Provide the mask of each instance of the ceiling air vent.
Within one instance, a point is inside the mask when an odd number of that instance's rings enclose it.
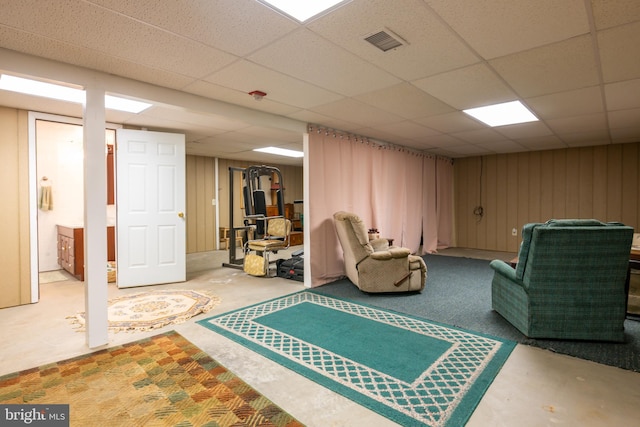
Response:
[[[397,35],[385,28],[384,30],[377,32],[365,37],[365,40],[384,52],[401,46],[407,43]]]

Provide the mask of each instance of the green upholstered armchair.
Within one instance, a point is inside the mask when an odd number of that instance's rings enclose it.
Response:
[[[624,341],[624,322],[626,314],[626,287],[633,228],[619,223],[605,223],[595,220],[551,220],[546,223],[535,223],[524,225],[522,233],[522,242],[515,269],[503,261],[495,260],[489,265],[495,270],[492,285],[492,307],[526,336],[532,338],[570,339],[608,341]]]

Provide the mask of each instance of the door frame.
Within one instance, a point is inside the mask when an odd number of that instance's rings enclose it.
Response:
[[[38,219],[38,190],[37,167],[37,147],[36,120],[43,120],[74,125],[84,126],[83,118],[78,118],[53,114],[29,111],[28,114],[28,147],[29,167],[28,171],[29,179],[29,218],[30,240],[30,285],[31,294],[30,303],[37,303],[39,300],[39,262]],[[122,128],[122,125],[106,122],[106,129],[117,129]]]

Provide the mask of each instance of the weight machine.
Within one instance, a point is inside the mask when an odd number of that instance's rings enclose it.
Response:
[[[255,165],[244,168],[229,167],[229,206],[230,236],[235,236],[237,231],[245,230],[248,239],[249,233],[254,232],[254,238],[263,238],[267,229],[267,224],[270,219],[284,218],[284,190],[282,174],[278,168],[264,165]],[[234,224],[234,172],[241,172],[243,181],[242,194],[245,209],[244,224],[238,228]],[[278,178],[278,188],[273,188],[273,183],[269,186],[269,190],[275,189],[275,200],[270,201],[277,206],[278,214],[274,216],[267,216],[266,195],[261,178],[265,176]],[[244,258],[238,258],[235,238],[231,238],[228,245],[229,255],[229,262],[222,266],[243,269]]]

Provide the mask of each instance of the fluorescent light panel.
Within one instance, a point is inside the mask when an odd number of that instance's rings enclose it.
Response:
[[[0,89],[31,95],[44,97],[69,102],[84,104],[86,98],[84,90],[70,87],[3,74],[0,77]],[[133,113],[138,113],[150,107],[152,104],[109,95],[105,95],[105,107],[109,109],[123,111]]]
[[[105,108],[122,111],[134,113],[138,113],[152,106],[152,104],[114,96],[110,95],[105,95]]]
[[[39,81],[17,77],[4,74],[0,76],[0,89],[31,95],[45,97],[69,102],[80,103],[84,103],[85,99],[84,91],[80,89]]]
[[[490,126],[494,127],[536,121],[540,120],[519,101],[513,101],[504,103],[469,109],[463,110],[463,112],[481,121]]]
[[[344,1],[346,0],[258,0],[263,3],[281,12],[294,18],[302,23],[328,10],[336,7],[341,3],[346,3],[351,0]]]
[[[263,148],[254,149],[253,151],[266,153],[289,157],[299,158],[304,157],[304,153],[299,151],[286,149],[275,147],[265,147]]]

